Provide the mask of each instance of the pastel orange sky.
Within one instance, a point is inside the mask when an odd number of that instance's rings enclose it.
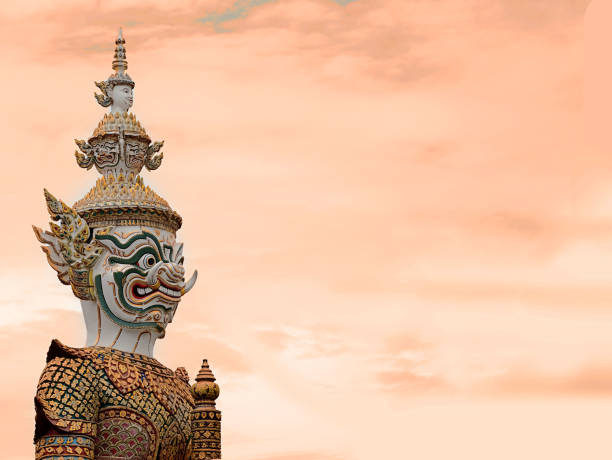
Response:
[[[78,302],[48,266],[30,227],[48,222],[42,188],[72,204],[88,190],[98,174],[76,166],[73,138],[87,138],[104,113],[93,98],[94,83],[109,76],[116,28],[123,25],[130,74],[136,83],[134,112],[154,140],[165,139],[163,166],[143,177],[182,215],[187,269],[199,269],[199,283],[181,304],[166,338],[158,343],[157,358],[170,367],[185,366],[193,378],[203,357],[209,358],[222,390],[217,406],[223,411],[223,455],[232,460],[611,459],[609,429],[612,423],[612,145],[609,124],[612,101],[612,4],[604,0],[339,0],[61,1],[1,5],[2,106],[0,130],[4,151],[0,199],[4,217],[0,279],[2,370],[0,404],[4,412],[0,457],[12,460],[33,458],[33,396],[51,338],[80,347],[85,337]]]

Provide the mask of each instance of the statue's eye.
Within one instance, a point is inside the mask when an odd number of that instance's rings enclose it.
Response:
[[[140,259],[138,263],[139,266],[144,269],[149,269],[153,267],[157,262],[157,260],[154,255],[150,254],[144,254]]]

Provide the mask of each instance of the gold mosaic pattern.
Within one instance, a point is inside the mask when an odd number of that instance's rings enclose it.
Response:
[[[169,204],[148,186],[144,185],[142,177],[131,174],[125,175],[120,173],[116,177],[112,174],[100,177],[92,189],[81,199],[75,203],[73,207],[76,212],[85,219],[91,228],[122,225],[146,225],[175,232],[181,227],[182,219],[178,214],[170,208]]]
[[[194,404],[190,389],[182,375],[177,375],[154,359],[143,356],[100,347],[76,348],[67,347],[54,339],[49,351],[47,364],[40,378],[36,398],[37,415],[35,439],[38,447],[46,435],[59,431],[63,434],[91,436],[98,450],[103,430],[110,429],[102,422],[101,413],[114,420],[124,418],[131,424],[137,424],[152,439],[146,459],[184,459],[191,440],[191,414]]]
[[[207,408],[197,409],[192,412],[192,430],[193,434],[192,447],[193,451],[191,459],[221,459],[221,412],[215,409]]]
[[[54,435],[41,437],[36,444],[35,459],[45,459],[82,460],[87,460],[94,459],[94,443],[92,438],[81,436],[70,436]]]
[[[204,359],[201,368],[196,377],[196,382],[191,388],[195,403],[195,407],[191,415],[192,443],[192,459],[221,459],[221,412],[216,410],[215,401],[219,395],[219,386],[215,382],[215,378],[206,359]]]

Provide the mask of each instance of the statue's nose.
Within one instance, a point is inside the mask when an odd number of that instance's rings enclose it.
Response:
[[[170,281],[174,283],[179,283],[184,282],[185,274],[184,267],[178,264],[170,263],[164,263],[159,271],[160,276],[163,274]]]
[[[185,275],[184,267],[178,264],[170,263],[165,263],[161,261],[151,268],[147,276],[146,282],[151,286],[155,285],[161,276],[162,277],[171,284],[178,285],[184,283]]]

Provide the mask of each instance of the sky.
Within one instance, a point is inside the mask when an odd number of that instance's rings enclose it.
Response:
[[[70,204],[84,195],[98,174],[77,168],[73,140],[88,137],[104,114],[93,98],[94,83],[109,76],[117,28],[123,26],[130,75],[136,82],[133,111],[154,140],[165,140],[163,166],[143,178],[182,215],[187,270],[199,269],[198,284],[182,301],[165,339],[158,342],[155,356],[169,367],[185,366],[192,378],[207,357],[222,389],[216,406],[223,411],[223,456],[231,460],[501,459],[609,459],[612,455],[608,428],[612,422],[612,141],[610,137],[612,5],[604,0],[329,0],[87,1],[63,0],[0,5],[2,107],[0,133],[4,147],[0,202],[5,218],[0,235],[4,243],[0,277],[1,406],[7,418],[0,435],[6,460],[32,459],[33,396],[51,338],[82,347],[85,334],[78,301],[49,268],[30,227],[48,222],[42,187]]]

